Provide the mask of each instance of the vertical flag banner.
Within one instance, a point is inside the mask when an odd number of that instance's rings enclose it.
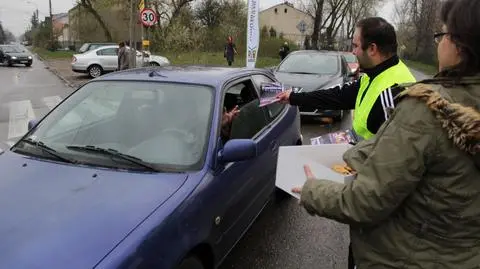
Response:
[[[257,57],[259,45],[259,40],[260,36],[259,29],[259,0],[248,0],[248,12],[247,35],[247,41],[246,66],[249,68],[254,68]]]

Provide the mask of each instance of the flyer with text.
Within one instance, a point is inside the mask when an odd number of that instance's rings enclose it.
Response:
[[[355,135],[352,130],[341,130],[343,131],[339,131],[312,138],[311,139],[311,145],[332,144],[356,144],[358,141]]]
[[[260,107],[268,105],[275,103],[279,101],[276,97],[277,95],[278,94],[286,90],[284,85],[281,83],[273,82],[269,82],[271,83],[263,83],[261,84]]]

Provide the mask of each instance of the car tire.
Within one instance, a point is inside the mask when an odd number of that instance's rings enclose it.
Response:
[[[12,67],[13,65],[14,64],[10,61],[8,61],[7,65],[8,67]]]
[[[96,64],[92,65],[88,68],[88,73],[90,77],[95,78],[96,78],[102,75],[103,71],[102,67]]]
[[[149,62],[149,66],[154,66],[157,67],[161,65],[156,62]]]
[[[177,268],[175,269],[205,269],[205,267],[202,262],[201,260],[194,256],[190,256],[186,258],[177,266]]]
[[[25,64],[26,67],[30,67],[32,64],[33,63],[29,63]]]

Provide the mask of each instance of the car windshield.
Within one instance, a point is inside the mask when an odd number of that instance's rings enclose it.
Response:
[[[317,74],[328,75],[335,74],[339,71],[338,62],[338,57],[334,55],[330,55],[318,53],[299,53],[289,55],[280,65],[277,70],[279,72],[295,73],[312,74]]]
[[[25,139],[25,143],[20,142],[11,150],[47,158],[65,159],[88,165],[125,169],[132,168],[140,169],[145,168],[125,159],[118,161],[112,153],[119,153],[161,171],[166,169],[175,171],[196,170],[203,166],[209,136],[214,94],[210,86],[176,83],[119,81],[99,81],[86,84],[63,102],[35,127]],[[31,142],[41,142],[41,148]],[[47,147],[49,154],[44,154]]]
[[[0,48],[1,48],[3,52],[8,53],[20,53],[21,51],[20,49],[15,46],[1,46]]]
[[[357,61],[357,59],[355,55],[351,54],[344,54],[345,58],[348,63],[356,63]]]

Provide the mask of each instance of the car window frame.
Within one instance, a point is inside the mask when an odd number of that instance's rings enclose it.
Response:
[[[283,104],[283,106],[281,110],[275,115],[272,116],[272,113],[268,105],[263,108],[267,109],[268,114],[269,118],[269,124],[270,124],[279,120],[278,119],[283,117],[283,115],[287,110],[287,105],[285,104]],[[257,85],[254,78],[252,77],[257,76],[263,76],[271,80],[271,82],[277,82],[279,81],[272,77],[271,77],[266,74],[261,73],[257,73],[251,75],[253,83],[256,88],[257,94],[259,97],[261,92],[260,85]]]
[[[230,88],[240,83],[250,80],[254,88],[254,90],[257,99],[260,99],[260,95],[250,74],[241,77],[237,77],[234,79],[229,81],[221,86],[221,90],[220,92],[221,96],[220,101],[220,105],[219,107],[220,111],[219,115],[217,119],[217,123],[218,123],[216,139],[221,141],[221,127],[222,129],[221,123],[223,114],[223,110],[225,99],[226,94]],[[264,134],[266,130],[270,129],[271,122],[267,119],[266,125],[255,134],[251,139],[255,141]],[[261,109],[263,110],[266,108],[264,107]]]
[[[96,51],[96,53],[97,56],[117,56],[117,54],[99,54],[99,52],[104,51],[111,50],[115,51],[115,48],[102,48]]]

